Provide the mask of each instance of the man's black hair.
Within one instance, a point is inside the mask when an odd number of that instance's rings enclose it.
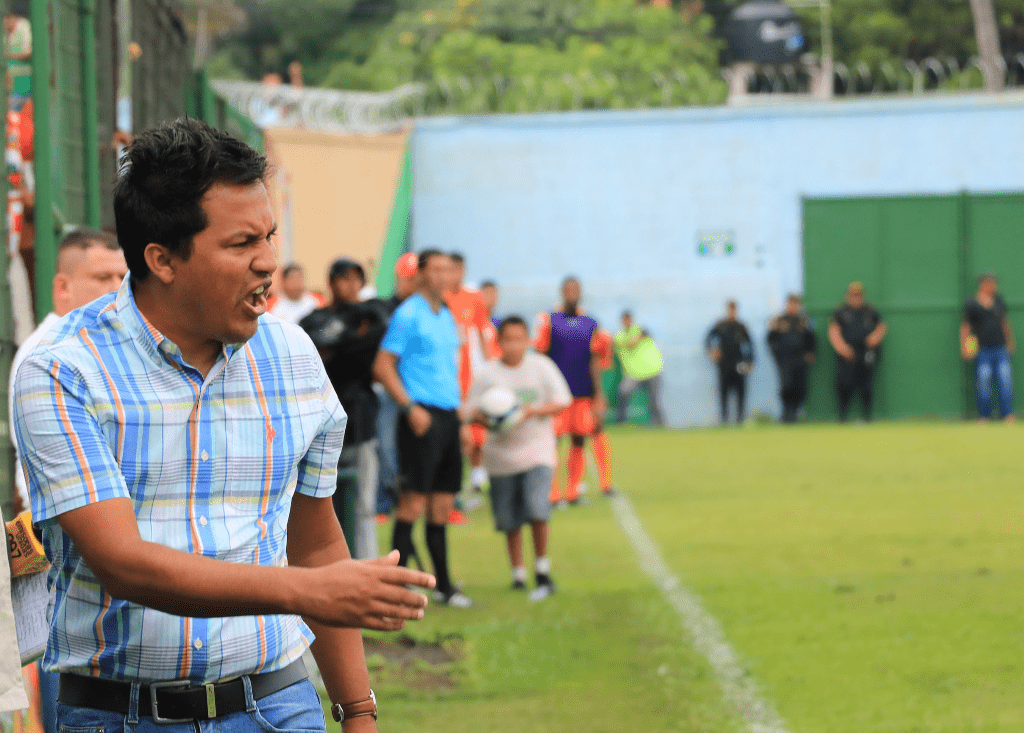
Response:
[[[498,337],[501,337],[505,330],[509,327],[518,325],[529,331],[528,325],[524,319],[517,315],[510,315],[501,320],[497,330]]]
[[[267,174],[267,161],[265,157],[241,141],[197,119],[181,118],[140,134],[127,146],[121,159],[119,176],[114,189],[114,208],[117,236],[134,280],[143,280],[150,273],[143,254],[149,243],[160,244],[184,259],[191,255],[193,237],[210,224],[201,205],[202,199],[213,185],[246,186],[264,182]]]
[[[450,256],[437,249],[427,249],[420,252],[418,256],[418,270],[423,271],[427,266],[430,259],[436,256]]]
[[[282,271],[282,279],[287,277],[294,272],[304,272],[303,267],[297,263],[292,262],[285,266]]]
[[[480,289],[487,287],[492,287],[497,288],[496,282],[492,280],[485,280],[480,284]]]
[[[464,264],[465,260],[464,256],[460,252],[454,251],[450,252],[448,256],[457,264]]]
[[[628,318],[632,319],[632,312],[629,310],[623,310],[620,316],[620,319],[625,319],[623,318],[630,317]]]

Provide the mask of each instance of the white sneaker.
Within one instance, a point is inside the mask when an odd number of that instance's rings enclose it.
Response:
[[[470,598],[458,591],[455,591],[445,598],[442,602],[446,605],[457,608],[468,608],[472,606],[473,602]]]

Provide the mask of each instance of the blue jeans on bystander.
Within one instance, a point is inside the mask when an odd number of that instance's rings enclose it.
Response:
[[[987,419],[992,415],[992,382],[994,378],[998,387],[1000,416],[1004,418],[1013,413],[1012,378],[1011,358],[1006,347],[981,347],[978,351],[974,361],[977,391],[978,416]]]

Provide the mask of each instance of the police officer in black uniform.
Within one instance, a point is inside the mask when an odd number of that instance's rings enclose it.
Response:
[[[706,337],[705,346],[710,357],[717,364],[719,376],[719,391],[721,406],[721,419],[723,424],[728,423],[728,408],[729,394],[735,391],[737,402],[737,422],[742,423],[745,412],[745,388],[746,376],[751,372],[754,360],[752,343],[746,326],[737,319],[737,303],[731,300],[726,303],[728,316],[716,323]]]
[[[816,336],[810,321],[802,311],[800,295],[792,294],[787,299],[786,311],[769,322],[768,344],[776,362],[780,383],[780,395],[783,405],[782,422],[787,423],[796,422],[799,411],[807,397],[809,369],[815,359],[816,349]]]
[[[876,309],[865,301],[863,283],[853,282],[848,286],[845,301],[833,312],[828,331],[829,339],[838,356],[837,392],[840,422],[844,422],[848,419],[849,408],[855,394],[860,393],[863,408],[863,417],[867,422],[871,419],[873,392],[873,381],[880,354],[880,345],[887,332],[887,326]]]

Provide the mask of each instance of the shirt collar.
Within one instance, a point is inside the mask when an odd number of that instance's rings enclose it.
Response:
[[[137,344],[156,361],[168,360],[181,367],[189,366],[183,358],[180,348],[150,323],[138,308],[131,284],[131,273],[125,276],[115,298],[116,312],[118,317]],[[222,356],[227,361],[243,344],[222,344]]]

